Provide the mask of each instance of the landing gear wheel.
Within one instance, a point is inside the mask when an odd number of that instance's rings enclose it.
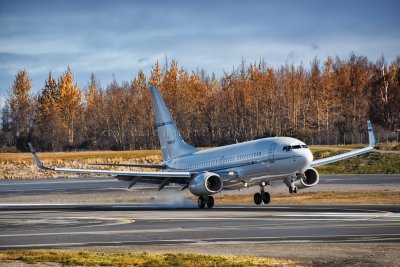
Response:
[[[265,204],[269,204],[270,202],[270,194],[267,192],[263,192],[262,195],[262,200],[264,203]]]
[[[254,202],[256,205],[260,205],[262,202],[262,195],[259,193],[255,193],[254,196]]]
[[[297,193],[297,187],[294,187],[293,189],[293,193]]]
[[[198,206],[201,210],[202,209],[205,207],[206,203],[205,198],[202,196],[198,198]]]
[[[209,209],[213,208],[214,204],[214,200],[213,196],[207,196],[205,199],[205,201],[207,205],[207,206]]]

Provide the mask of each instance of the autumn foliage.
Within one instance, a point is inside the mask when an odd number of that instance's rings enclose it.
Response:
[[[366,120],[371,119],[381,140],[397,140],[400,126],[400,56],[390,64],[386,64],[383,58],[372,64],[366,57],[353,55],[346,59],[328,58],[322,62],[316,59],[308,66],[283,65],[278,68],[270,68],[263,60],[250,64],[242,63],[235,69],[219,78],[204,71],[190,72],[173,61],[163,68],[158,62],[153,66],[149,78],[141,71],[129,82],[114,81],[102,89],[93,73],[86,87],[78,87],[72,72],[69,68],[56,80],[50,72],[41,91],[36,97],[30,93],[31,88],[28,74],[24,69],[18,72],[2,113],[2,131],[0,137],[0,146],[16,146],[22,150],[27,141],[33,142],[38,148],[46,150],[59,150],[71,148],[94,149],[150,149],[158,147],[150,96],[147,87],[151,84],[159,87],[177,125],[186,141],[195,146],[214,146],[265,137],[287,135],[302,139],[308,143],[319,144],[366,143]]]

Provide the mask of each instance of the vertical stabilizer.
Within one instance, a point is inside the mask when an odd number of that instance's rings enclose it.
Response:
[[[185,143],[177,129],[175,124],[165,103],[162,98],[158,88],[153,86],[150,87],[150,88],[155,118],[155,125],[157,129],[164,161],[171,159],[176,158],[182,155],[194,153],[199,150]]]

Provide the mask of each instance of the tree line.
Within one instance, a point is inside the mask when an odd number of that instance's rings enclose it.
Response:
[[[162,67],[157,61],[152,68],[148,78],[141,70],[129,81],[119,83],[115,80],[103,88],[93,73],[86,87],[79,87],[70,68],[57,78],[50,72],[38,94],[32,93],[31,82],[28,72],[24,69],[18,71],[1,112],[2,128],[0,135],[0,145],[4,150],[11,148],[26,150],[26,143],[31,142],[41,150],[98,149],[126,150],[131,149],[153,149],[159,146],[154,124],[150,94],[147,89],[150,84],[158,86],[184,139],[193,146],[216,146],[271,136],[292,136],[313,144],[367,143],[366,120],[371,119],[379,135],[387,140],[398,140],[400,125],[400,56],[388,65],[383,56],[376,62],[369,61],[366,57],[352,54],[346,59],[328,57],[322,62],[315,58],[308,67],[286,64],[276,68],[268,67],[264,60],[247,64],[243,60],[239,66],[217,78],[215,74],[209,74],[204,70],[189,72],[174,60]]]

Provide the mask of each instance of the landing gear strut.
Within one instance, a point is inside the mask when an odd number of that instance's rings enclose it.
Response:
[[[258,192],[254,194],[254,202],[256,205],[260,205],[263,201],[264,204],[269,204],[270,202],[270,194],[264,190],[265,184],[266,183],[262,183],[260,186],[260,193],[258,193]]]
[[[294,184],[293,182],[292,182],[289,188],[289,193],[293,194],[291,193],[297,193],[297,188]]]
[[[214,198],[212,196],[208,196],[204,197],[205,196],[200,196],[198,199],[198,207],[201,209],[205,208],[206,204],[209,209],[213,208],[214,204]]]

